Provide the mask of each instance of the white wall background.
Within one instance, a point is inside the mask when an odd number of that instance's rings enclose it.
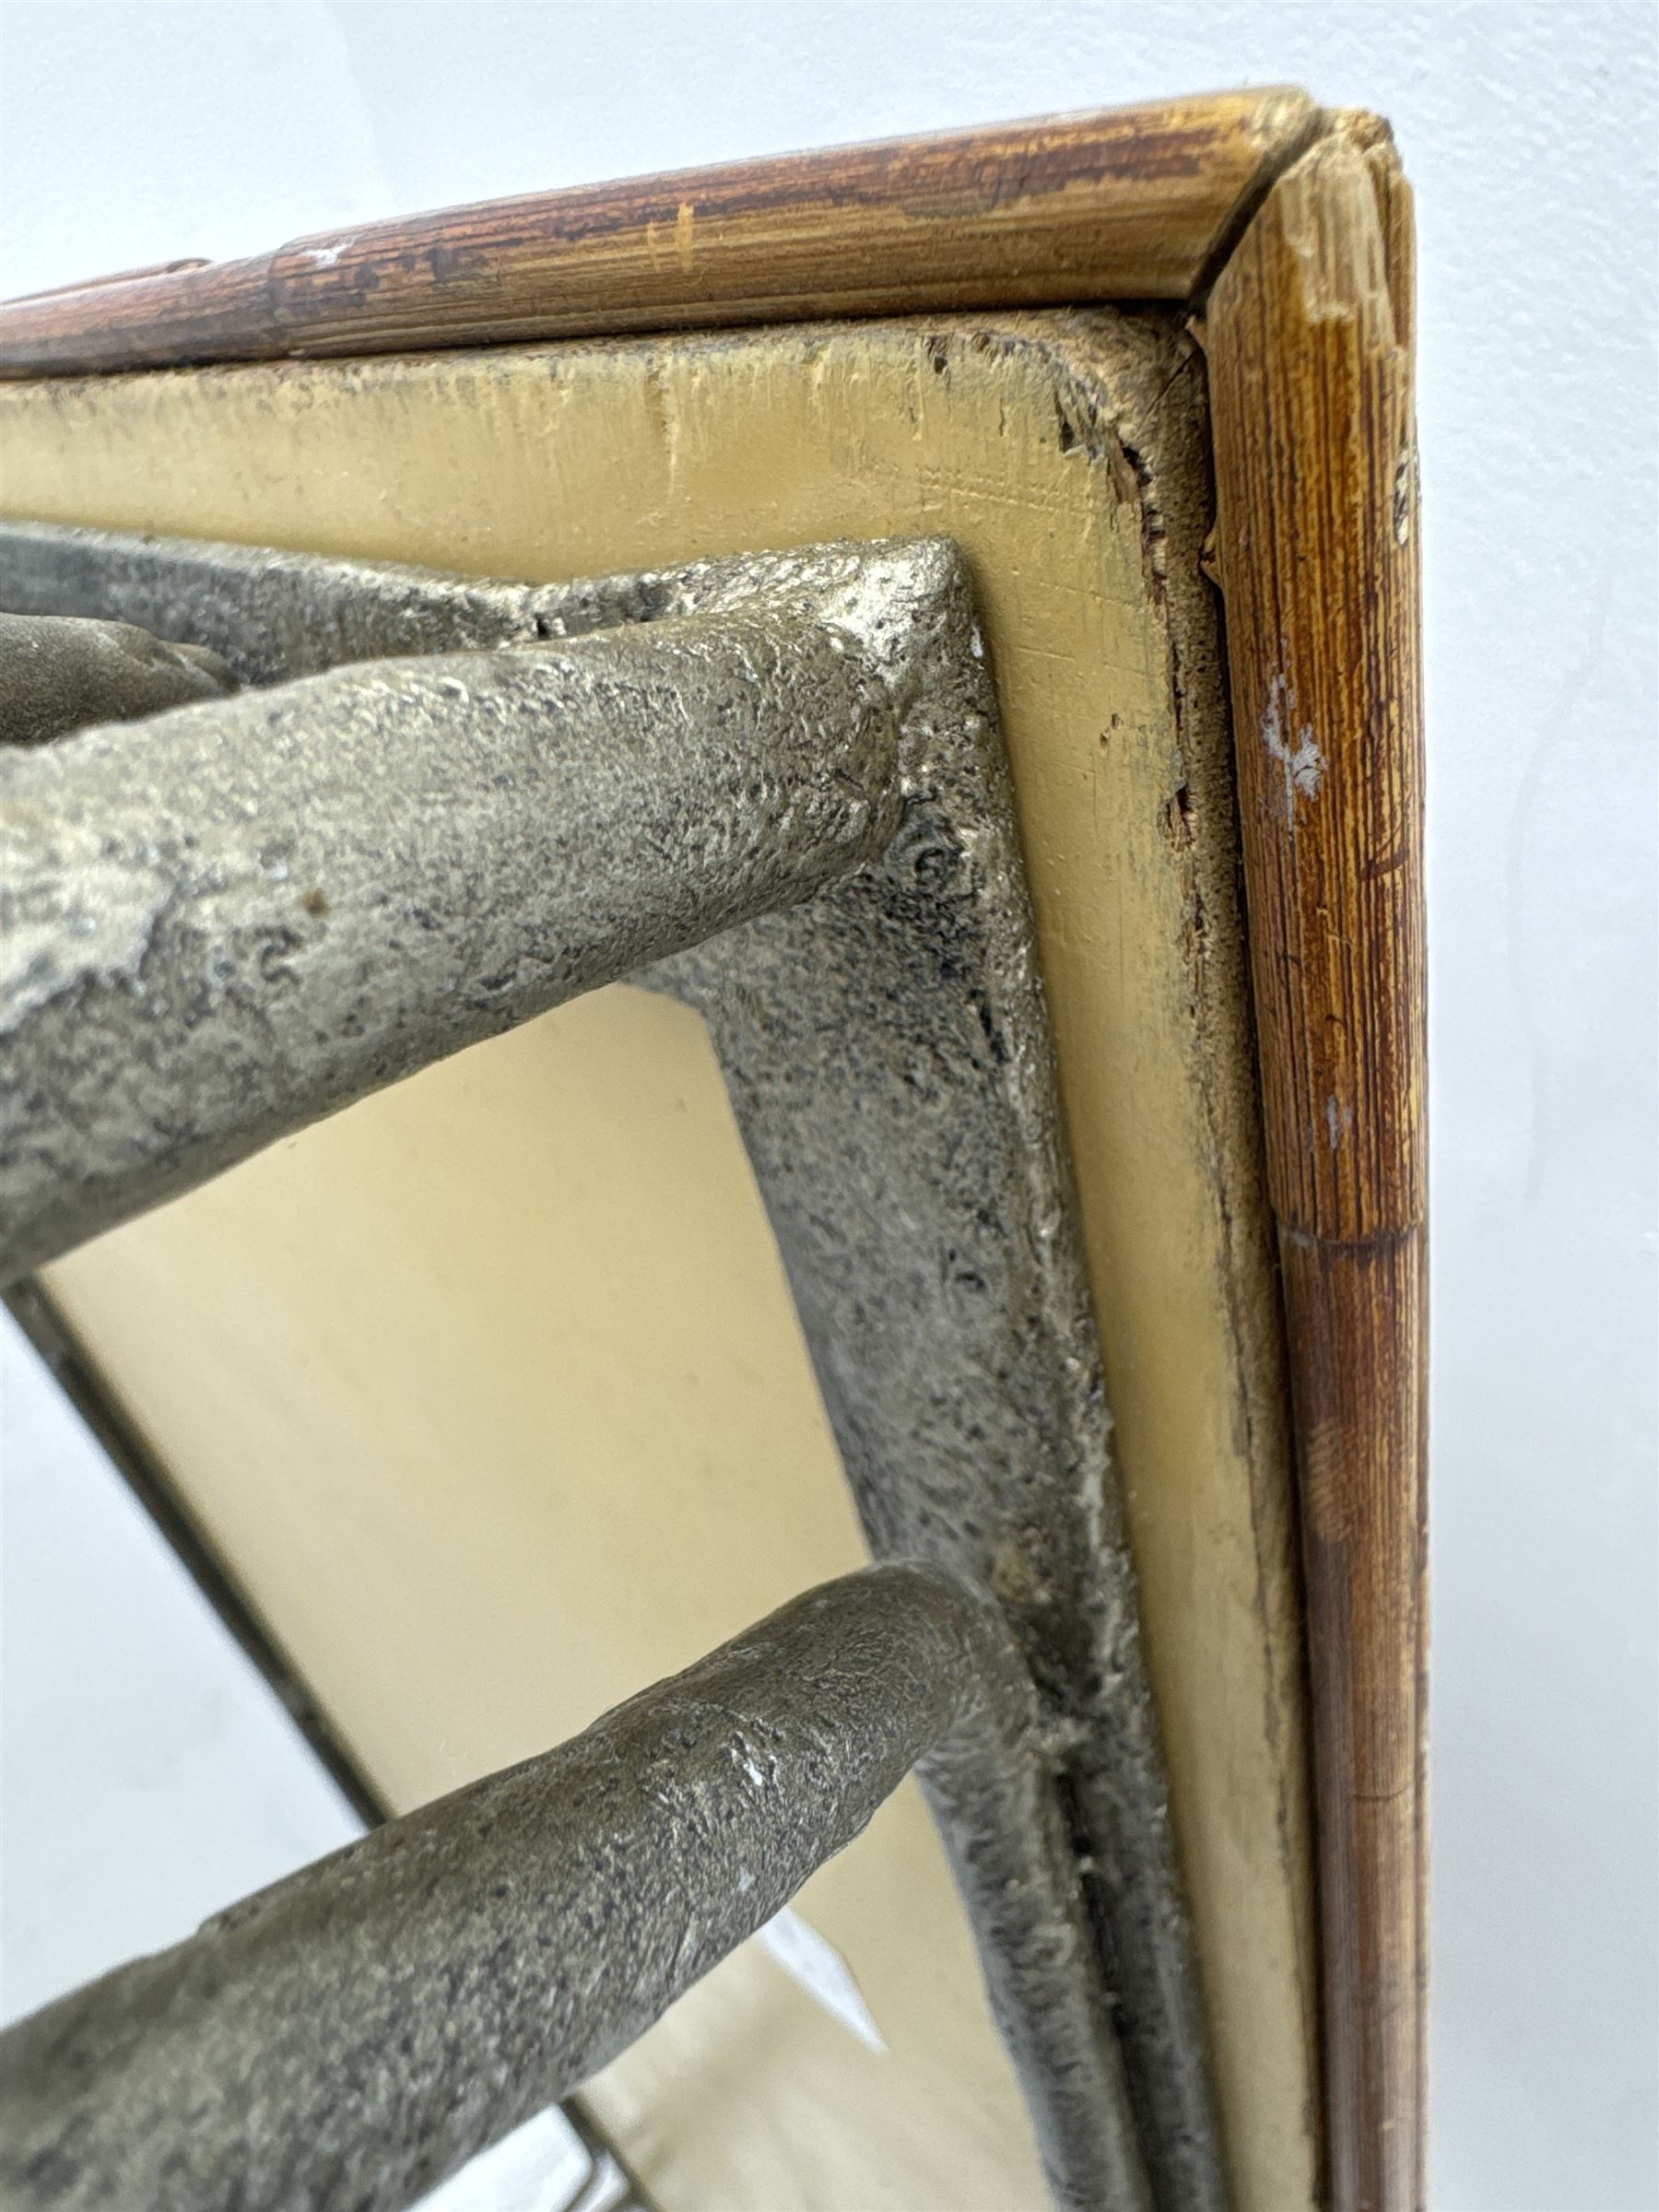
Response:
[[[1394,119],[1419,200],[1430,726],[1435,1251],[1434,2206],[1446,2212],[1646,2212],[1659,2198],[1655,2167],[1655,16],[1650,6],[944,5],[318,4],[12,5],[0,11],[0,293],[181,255],[252,253],[298,233],[462,200],[792,147],[1247,82],[1301,80],[1325,100],[1378,106]],[[7,1901],[14,1972],[33,2000],[123,1951],[182,1932],[202,1910],[330,1841],[342,1817],[171,1571],[109,1479],[88,1466],[21,1363],[8,1460]]]

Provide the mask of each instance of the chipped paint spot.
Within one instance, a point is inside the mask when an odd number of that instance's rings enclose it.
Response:
[[[1280,765],[1283,772],[1286,819],[1293,819],[1296,794],[1311,799],[1317,797],[1326,765],[1323,752],[1314,740],[1311,724],[1304,724],[1292,744],[1287,737],[1287,724],[1293,716],[1293,701],[1284,674],[1274,677],[1262,724],[1262,737],[1269,757]]]
[[[347,248],[355,242],[354,236],[346,236],[324,246],[302,249],[314,268],[328,268],[336,265]]]

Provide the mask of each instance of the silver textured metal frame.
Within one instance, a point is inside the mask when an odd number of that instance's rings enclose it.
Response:
[[[620,2052],[856,1834],[916,1760],[975,1849],[961,1868],[993,1974],[1006,1983],[1017,1961],[1044,1960],[1046,2003],[1033,2008],[1017,1988],[1003,2006],[1059,2204],[1135,2208],[1147,2202],[1119,2063],[1070,1851],[1035,1759],[1037,1700],[996,1607],[937,1571],[888,1565],[812,1591],[689,1669],[622,1705],[564,1747],[454,1793],[221,1913],[193,1938],[65,1997],[0,2038],[0,2189],[6,2204],[92,2212],[144,2205],[182,2212],[300,2206],[398,2212]]]
[[[1213,2212],[1223,2203],[1197,1986],[1136,1620],[1135,1587],[994,691],[960,557],[943,542],[815,548],[568,587],[532,588],[240,548],[149,542],[23,524],[0,529],[0,603],[28,613],[113,617],[216,652],[244,683],[281,686],[71,737],[0,761],[0,823],[17,824],[12,962],[0,987],[0,1190],[18,1201],[13,1265],[28,1265],[366,1089],[598,982],[627,974],[689,999],[706,1016],[787,1269],[849,1478],[876,1558],[924,1563],[997,1604],[1031,1679],[1044,1833],[1063,1834],[1129,2086],[1114,2161],[1076,2153],[1103,2112],[1098,2060],[1036,2028],[1074,2015],[1081,1965],[997,1914],[1006,1865],[969,1793],[935,1765],[925,1778],[978,1931],[999,2024],[1020,2067],[1060,2203]]]

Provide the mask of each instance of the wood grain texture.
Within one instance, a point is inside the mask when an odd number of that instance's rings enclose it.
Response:
[[[299,240],[260,257],[146,273],[0,305],[0,374],[18,376],[294,356],[394,352],[520,339],[946,308],[1192,296],[1274,176],[1317,129],[1319,112],[1303,92],[1280,88],[1221,94],[805,154],[491,202]]]
[[[1330,2198],[1337,2212],[1406,2212],[1422,2202],[1424,1449],[1425,1012],[1418,541],[1412,377],[1411,201],[1384,125],[1346,117],[1277,182],[1214,288],[1207,320],[1218,488],[1218,556],[1226,596],[1246,888],[1271,1199],[1278,1227],[1300,1483],[1317,1815]]]

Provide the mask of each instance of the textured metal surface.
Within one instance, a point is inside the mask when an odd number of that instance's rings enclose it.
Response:
[[[10,1278],[367,1091],[669,951],[809,892],[881,846],[899,822],[895,721],[885,687],[806,595],[753,593],[737,607],[559,642],[362,664],[154,717],[141,730],[112,724],[0,757],[0,1275]]]
[[[246,551],[157,546],[24,524],[0,535],[0,596],[27,604],[115,613],[214,645],[241,675],[289,674],[270,641],[291,635],[316,655],[320,610],[338,600],[332,634],[346,649],[375,651],[400,623],[435,650],[495,624],[495,637],[647,623],[653,636],[771,600],[832,631],[888,700],[902,817],[881,850],[794,909],[759,914],[644,975],[702,1008],[720,1053],[873,1551],[934,1561],[996,1596],[1037,1686],[1047,1805],[1071,1832],[1110,1984],[1147,2162],[1159,2212],[1215,2212],[1222,2197],[1194,1963],[1183,1912],[1156,1727],[1138,1641],[1134,1580],[995,706],[960,559],[945,544],[816,549],[557,590],[484,584],[276,556],[267,576]],[[992,1937],[985,1949],[1005,2026],[1051,2001],[1027,1959]],[[935,1776],[935,1804],[984,1937],[995,1893],[973,1894],[973,1826]]]
[[[1124,2113],[1116,2046],[1088,1962],[1093,1947],[1071,1848],[1039,1775],[1037,1703],[997,1609],[948,1576],[888,1565],[812,1591],[686,1672],[618,1708],[562,1748],[460,1791],[236,1906],[182,1946],[131,1965],[39,2013],[0,2037],[0,2193],[18,2212],[165,2206],[169,2212],[324,2206],[394,2212],[604,2065],[859,1832],[918,1758],[973,1844],[963,1859],[990,1962],[1019,1960],[1020,2003],[1003,2021],[1021,2040],[1037,2125],[1059,2204],[1097,2212],[1139,2212],[1148,2200]]]
[[[0,746],[41,744],[92,723],[133,720],[193,700],[223,696],[234,687],[229,669],[211,653],[194,646],[167,644],[132,624],[84,618],[0,613]]]
[[[685,584],[653,573],[559,586],[543,586],[216,542],[124,535],[58,524],[0,520],[0,606],[23,614],[102,616],[213,651],[243,684],[270,684],[360,661],[559,640],[611,623],[645,621],[688,605]]]
[[[644,980],[673,988],[704,1011],[787,1270],[848,1477],[874,1554],[928,1558],[996,1594],[1041,1690],[1053,1788],[1073,1829],[1103,1948],[1158,2203],[1169,2212],[1212,2212],[1223,2200],[1198,1983],[1169,1822],[1167,1783],[1140,1642],[1134,1575],[1012,805],[992,688],[961,565],[941,546],[928,618],[913,626],[900,700],[905,822],[883,855],[794,912],[775,912],[692,951]]]

